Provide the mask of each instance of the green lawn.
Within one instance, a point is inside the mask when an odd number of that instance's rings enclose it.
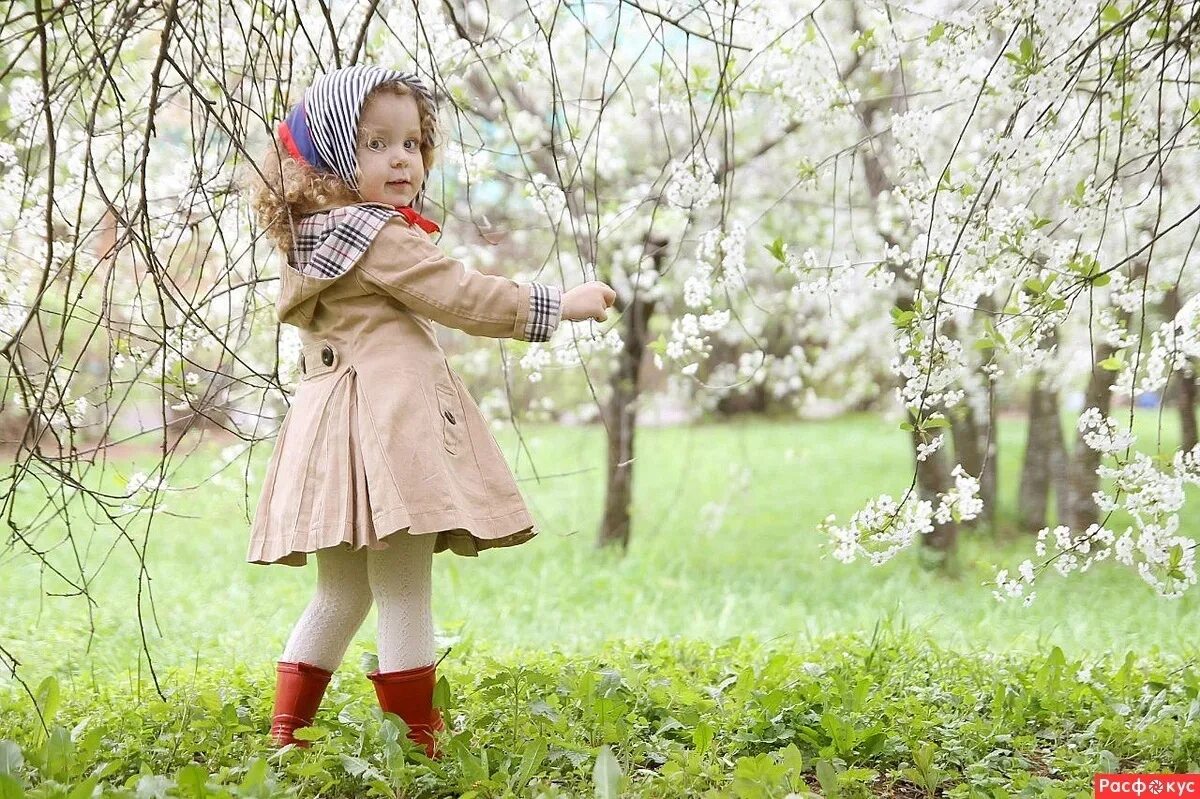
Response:
[[[768,695],[796,686],[789,669],[809,662],[813,675],[840,668],[838,652],[859,652],[843,680],[878,683],[870,652],[878,629],[895,642],[892,662],[899,675],[942,670],[949,715],[925,720],[903,697],[935,686],[916,679],[872,698],[887,705],[868,712],[860,696],[847,724],[867,730],[870,712],[891,724],[878,752],[807,706],[815,741],[779,732],[744,737],[711,707],[678,720],[692,752],[711,730],[715,757],[687,794],[729,789],[740,758],[768,757],[744,768],[782,768],[786,741],[803,749],[806,777],[815,789],[818,759],[842,770],[845,783],[867,785],[878,794],[882,781],[920,783],[902,769],[913,767],[921,739],[967,747],[945,761],[949,784],[970,786],[963,758],[981,758],[1004,723],[1040,725],[1065,737],[1087,721],[1116,726],[1159,669],[1186,669],[1196,657],[1200,594],[1162,601],[1127,569],[1105,567],[1067,580],[1047,574],[1032,608],[997,604],[986,586],[998,565],[1012,568],[1032,554],[1032,540],[996,544],[977,534],[963,541],[961,574],[954,580],[924,569],[911,552],[882,567],[843,565],[829,557],[815,525],[831,512],[843,519],[880,491],[901,492],[912,478],[905,436],[893,424],[868,416],[804,423],[756,422],[639,431],[632,547],[624,559],[596,551],[594,539],[603,499],[604,442],[601,429],[530,426],[523,431],[541,479],[518,457],[514,436],[502,436],[543,535],[518,548],[485,553],[476,560],[444,554],[435,559],[435,623],[451,651],[441,670],[460,688],[454,705],[504,751],[503,736],[527,706],[497,695],[490,700],[485,685],[526,666],[552,684],[563,671],[629,672],[646,652],[656,652],[665,685],[693,691],[751,669]],[[206,482],[209,445],[180,462],[172,486],[200,484],[196,491],[172,495],[148,540],[153,607],[143,598],[143,614],[161,685],[213,716],[232,782],[242,779],[262,747],[272,665],[307,599],[316,569],[250,566],[242,561],[255,493]],[[89,586],[96,603],[90,618],[81,599],[47,596],[63,590],[23,557],[0,560],[0,644],[22,659],[22,676],[34,687],[53,674],[64,698],[59,724],[72,725],[90,713],[93,727],[119,729],[118,719],[156,708],[159,719],[130,724],[124,745],[138,755],[122,768],[172,774],[190,759],[178,753],[150,753],[153,730],[188,726],[157,701],[147,671],[138,655],[137,560],[127,543],[111,553],[112,533],[77,538],[78,553],[61,546],[52,555],[105,567]],[[1002,657],[1017,684],[1051,667],[1066,687],[1082,665],[1115,675],[1128,651],[1137,655],[1138,670],[1125,675],[1121,702],[1091,689],[1003,722],[1006,698],[990,666]],[[591,790],[589,779],[599,745],[614,746],[624,777],[647,795],[677,795],[646,773],[639,779],[637,759],[659,743],[633,729],[546,744],[562,750],[549,780],[568,790]],[[364,625],[337,680],[346,688],[330,700],[345,716],[324,718],[333,731],[323,758],[356,757],[378,728],[365,721],[369,706],[362,657],[373,651],[373,617]],[[1103,750],[1123,763],[1186,766],[1195,753],[1177,737],[1076,742],[1074,779],[1082,781]],[[1004,423],[999,430],[1004,520],[1011,520],[1023,437],[1020,422]],[[18,692],[9,691],[0,736],[36,746],[37,728]],[[981,723],[964,698],[983,698],[997,715],[969,746],[957,725],[932,735],[925,725]],[[1014,790],[1051,766],[1010,762],[995,769],[994,783]],[[463,756],[454,761],[463,772],[421,772],[433,791],[463,792],[464,774],[478,774]],[[1155,722],[1182,732],[1191,695],[1181,694],[1181,713]],[[629,703],[651,701],[641,677],[630,687]],[[557,694],[596,695],[596,685],[560,685]],[[1184,530],[1200,524],[1200,503],[1185,507]],[[651,727],[666,722],[668,711],[638,711]],[[254,455],[252,477],[261,480],[268,448]],[[755,717],[754,724],[775,724],[771,702]],[[118,467],[126,476],[153,461],[131,461]],[[880,770],[875,777],[844,775],[866,765]],[[289,771],[291,783],[313,786],[313,777]],[[514,739],[508,755],[520,758],[527,741]],[[675,641],[687,662],[671,662]],[[853,686],[838,688],[844,698],[857,695]]]
[[[958,650],[1043,650],[1052,642],[1073,656],[1116,650],[1195,652],[1196,637],[1179,634],[1200,620],[1200,593],[1165,602],[1126,569],[1109,568],[1066,579],[1046,574],[1033,608],[997,604],[983,583],[1032,554],[1032,540],[995,546],[978,535],[964,540],[962,574],[954,581],[924,570],[910,553],[885,566],[844,565],[829,557],[815,526],[830,512],[843,519],[880,491],[901,492],[911,479],[904,436],[885,422],[865,416],[818,423],[754,423],[642,430],[638,437],[632,548],[623,559],[597,552],[593,544],[603,499],[604,442],[599,428],[530,427],[524,431],[540,480],[508,436],[503,440],[543,534],[524,546],[488,552],[473,560],[442,553],[435,560],[435,621],[459,652],[479,644],[491,650],[543,648],[582,653],[604,640],[674,637],[718,642],[739,635],[801,643],[832,634],[867,632],[884,617]],[[156,519],[147,553],[157,626],[149,624],[150,646],[163,665],[200,662],[216,667],[274,659],[310,593],[316,569],[251,566],[242,562],[254,494],[209,484],[169,497],[167,515]],[[85,652],[88,615],[80,599],[45,597],[63,588],[22,557],[1,562],[3,639],[35,675],[75,662],[90,669],[136,670],[137,560],[128,544],[121,543],[93,583],[95,636]],[[1011,518],[1023,432],[1014,424],[1001,426],[1003,518]],[[190,485],[205,479],[208,458],[197,454],[180,461],[171,485]],[[85,562],[99,564],[114,537],[104,529],[93,537]],[[1185,506],[1184,529],[1200,525],[1200,504]],[[367,620],[355,647],[371,650],[373,621]],[[269,450],[264,445],[255,456],[253,478],[260,479]],[[69,565],[75,555],[62,546],[54,554]],[[117,466],[128,475],[153,461]]]

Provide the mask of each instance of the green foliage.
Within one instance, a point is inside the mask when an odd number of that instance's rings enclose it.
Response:
[[[1032,608],[999,607],[980,583],[1028,555],[1029,542],[1003,546],[963,536],[964,580],[940,580],[906,557],[877,569],[843,568],[826,560],[812,528],[829,509],[846,515],[879,491],[901,492],[909,479],[908,435],[871,416],[818,423],[765,423],[640,430],[634,548],[621,560],[594,553],[589,536],[601,498],[592,465],[604,452],[600,429],[528,426],[524,432],[533,458],[570,475],[524,484],[543,521],[543,536],[528,545],[478,559],[435,559],[435,610],[440,630],[456,633],[436,694],[454,731],[445,741],[446,759],[432,764],[407,743],[400,720],[379,714],[365,673],[377,668],[369,621],[336,677],[310,736],[313,748],[272,753],[265,742],[274,679],[269,660],[311,594],[312,569],[264,569],[241,564],[245,532],[241,497],[220,491],[177,501],[173,524],[150,552],[161,638],[152,638],[167,701],[159,701],[137,656],[139,634],[132,618],[137,560],[118,551],[93,581],[96,633],[86,662],[76,658],[89,623],[83,603],[41,595],[37,569],[0,573],[0,609],[23,656],[22,673],[47,720],[44,732],[29,696],[15,683],[0,684],[0,797],[85,797],[366,796],[591,797],[615,784],[620,796],[889,796],[1010,797],[1076,796],[1096,769],[1186,770],[1200,758],[1200,683],[1184,629],[1195,622],[1196,595],[1163,605],[1135,576],[1106,564],[1073,581],[1046,579]],[[1004,420],[999,427],[1001,485],[1014,486],[1025,430]],[[746,488],[729,492],[727,522],[709,530],[699,508],[722,495],[735,467],[751,475]],[[878,637],[827,637],[835,631],[870,631],[882,616],[894,619]],[[202,482],[204,460],[196,455],[175,482]],[[1139,442],[1154,442],[1158,421],[1148,417]],[[1158,646],[1162,661],[1138,658]],[[1086,661],[1091,680],[1076,679]]]
[[[210,667],[166,676],[166,699],[134,700],[118,679],[82,691],[62,687],[56,720],[44,732],[27,696],[15,690],[0,694],[0,797],[249,797],[306,796],[337,797],[696,796],[753,798],[890,796],[1075,796],[1090,785],[1091,774],[1101,769],[1196,771],[1200,752],[1200,677],[1194,664],[1126,657],[1090,660],[1087,675],[1056,646],[1041,655],[964,656],[940,649],[918,635],[884,626],[869,639],[838,636],[801,650],[737,638],[718,645],[681,641],[608,644],[591,657],[528,650],[499,657],[477,653],[469,662],[442,665],[451,690],[442,760],[431,761],[403,735],[402,722],[377,710],[366,676],[345,666],[337,673],[309,738],[312,748],[273,751],[266,741],[273,682],[268,666],[252,669]]]
[[[786,251],[786,246],[782,238],[776,238],[771,244],[763,246],[774,259],[779,262],[781,268],[785,266],[787,262]]]
[[[1014,73],[1018,83],[1027,79],[1032,75],[1037,73],[1042,67],[1040,56],[1034,41],[1030,36],[1024,36],[1020,41],[1016,50],[1005,52],[1004,57],[1014,65]]]

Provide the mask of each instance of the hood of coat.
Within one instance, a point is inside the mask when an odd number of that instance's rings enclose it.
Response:
[[[276,305],[276,315],[279,322],[302,327],[308,327],[313,317],[319,294],[339,278],[320,278],[302,274],[290,265],[285,265],[281,272],[281,286]]]

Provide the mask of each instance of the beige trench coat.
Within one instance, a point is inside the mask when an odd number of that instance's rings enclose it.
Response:
[[[435,336],[433,321],[480,336],[545,340],[559,322],[561,305],[558,289],[479,273],[442,254],[426,233],[383,206],[353,206],[304,218],[290,264],[283,268],[277,311],[279,321],[300,327],[303,376],[277,437],[254,518],[247,559],[252,563],[302,565],[315,550],[341,545],[382,548],[390,534],[436,534],[435,550],[473,556],[483,549],[520,544],[535,536],[534,523],[506,462],[475,402],[450,366]],[[301,272],[305,260],[345,271],[329,278]]]

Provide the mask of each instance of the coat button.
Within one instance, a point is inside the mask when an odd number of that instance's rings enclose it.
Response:
[[[447,410],[442,414],[451,425],[457,424],[455,418],[451,411]]]
[[[332,365],[334,358],[333,350],[328,346],[324,346],[321,352],[322,363],[327,366]]]

